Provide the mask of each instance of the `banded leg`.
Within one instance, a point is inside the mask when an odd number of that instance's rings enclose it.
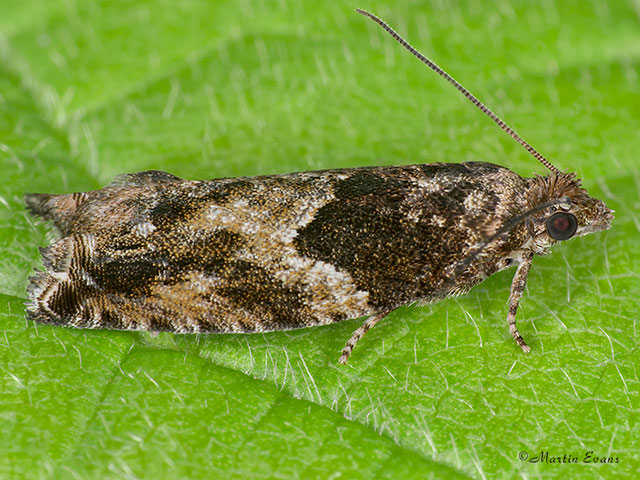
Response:
[[[342,351],[339,361],[340,364],[346,364],[351,353],[358,341],[365,335],[368,330],[374,326],[390,312],[387,311],[382,313],[370,316],[366,319],[362,326],[355,331],[350,339],[346,344]]]
[[[512,282],[511,291],[509,302],[509,309],[507,319],[510,332],[516,342],[526,354],[530,351],[530,348],[518,331],[516,325],[516,313],[518,308],[519,302],[525,287],[529,271],[532,264],[533,252],[526,252],[523,256]]]

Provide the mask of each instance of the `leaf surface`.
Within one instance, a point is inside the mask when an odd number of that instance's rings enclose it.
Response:
[[[340,478],[629,477],[640,468],[640,382],[638,378],[639,252],[637,133],[640,129],[639,12],[634,2],[398,2],[391,8],[381,1],[367,6],[449,71],[561,169],[578,170],[589,192],[617,211],[612,230],[559,245],[549,257],[535,259],[518,323],[533,352],[525,356],[510,338],[505,321],[512,270],[496,274],[466,296],[424,307],[399,309],[365,336],[346,367],[336,365],[340,350],[361,320],[317,328],[257,335],[181,335],[77,330],[32,325],[24,320],[27,278],[40,263],[38,248],[49,243],[48,229],[28,217],[21,198],[25,192],[72,192],[100,188],[118,174],[154,168],[197,179],[367,165],[481,160],[499,163],[527,176],[544,169],[446,84],[345,3],[291,1],[276,3],[185,1],[50,2],[27,0],[3,8],[0,24],[0,164],[5,179],[0,184],[0,451],[1,478]],[[529,456],[576,457],[578,464],[522,461],[521,452]],[[615,464],[584,463],[589,455],[619,459]]]

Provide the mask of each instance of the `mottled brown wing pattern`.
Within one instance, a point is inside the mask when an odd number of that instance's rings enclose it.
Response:
[[[120,178],[102,190],[78,194],[31,197],[28,203],[34,213],[53,221],[64,237],[43,251],[47,270],[32,277],[30,317],[43,322],[81,327],[186,332],[245,332],[287,329],[328,323],[389,310],[406,303],[442,298],[453,288],[441,275],[471,246],[482,240],[484,234],[508,216],[506,193],[525,180],[508,170],[491,164],[475,163],[363,168],[193,182],[160,172],[145,172]],[[461,294],[501,265],[479,268],[480,258],[455,285]],[[494,248],[513,248],[509,242],[497,242]],[[505,185],[497,189],[496,177]]]

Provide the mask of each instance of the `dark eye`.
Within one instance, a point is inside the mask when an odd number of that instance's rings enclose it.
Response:
[[[550,237],[556,240],[566,240],[572,237],[575,233],[577,229],[577,220],[575,216],[569,213],[561,212],[557,212],[549,217],[546,221],[546,230]]]

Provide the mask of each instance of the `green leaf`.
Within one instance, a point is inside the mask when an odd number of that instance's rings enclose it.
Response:
[[[120,173],[157,169],[196,179],[366,165],[482,160],[503,164],[525,176],[545,170],[441,79],[420,64],[347,3],[289,1],[270,3],[189,1],[93,2],[25,0],[4,5],[0,21],[0,202],[0,346],[0,478],[361,478],[630,477],[640,469],[640,391],[637,326],[640,290],[638,135],[640,128],[640,45],[639,10],[634,2],[403,2],[362,5],[383,17],[416,46],[448,70],[561,169],[578,170],[590,192],[617,211],[612,230],[557,246],[553,255],[535,260],[519,316],[520,330],[533,350],[525,356],[511,339],[505,321],[512,270],[495,275],[466,296],[423,307],[399,309],[365,336],[344,368],[336,364],[340,349],[362,320],[303,330],[256,335],[180,335],[78,330],[36,325],[24,321],[27,277],[41,262],[37,247],[49,244],[47,228],[28,218],[21,199],[25,192],[71,192],[99,188]],[[550,461],[533,463],[518,458],[548,452]],[[588,452],[618,462],[585,464]],[[579,464],[550,463],[563,455]]]

